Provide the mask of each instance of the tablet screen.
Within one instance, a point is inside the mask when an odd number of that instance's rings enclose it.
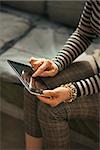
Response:
[[[43,94],[43,90],[47,89],[47,86],[46,85],[41,78],[42,77],[38,77],[34,78],[32,76],[35,71],[34,68],[31,67],[27,65],[16,62],[9,60],[7,60],[10,65],[16,73],[18,77],[22,83],[31,94],[33,94],[38,95]]]

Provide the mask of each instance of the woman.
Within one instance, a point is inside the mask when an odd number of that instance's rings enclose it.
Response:
[[[96,67],[95,66],[96,71],[94,73],[90,66],[87,62],[81,63],[83,62],[72,63],[81,53],[85,51],[94,39],[100,36],[100,1],[96,0],[88,0],[85,5],[79,24],[76,30],[67,41],[62,50],[60,50],[55,58],[51,60],[44,59],[39,59],[31,58],[30,61],[31,65],[35,68],[36,72],[33,75],[33,77],[41,76],[42,77],[54,77],[52,78],[46,79],[46,83],[48,83],[48,86],[53,87],[53,90],[45,90],[43,93],[45,97],[39,96],[35,97],[31,95],[25,91],[25,108],[26,142],[26,150],[32,149],[34,150],[44,148],[42,149],[47,149],[62,150],[69,149],[70,135],[69,120],[75,118],[94,118],[98,120],[98,104],[99,96],[97,96],[96,100],[92,102],[92,98],[94,94],[100,92],[100,63],[95,54],[92,56],[94,59]],[[81,97],[88,95],[92,95],[92,97],[84,97],[82,100]]]

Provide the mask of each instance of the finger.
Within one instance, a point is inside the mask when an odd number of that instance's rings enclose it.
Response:
[[[55,98],[49,98],[42,96],[44,97],[40,96],[37,96],[38,98],[39,99],[44,103],[48,104],[53,107],[57,106],[59,103]]]
[[[33,65],[37,67],[40,67],[43,63],[43,61],[41,60],[37,60],[36,63],[35,61]]]
[[[34,65],[38,65],[43,63],[45,61],[41,60],[38,60],[34,62]]]
[[[28,62],[31,64],[32,68],[33,67],[37,66],[39,63],[39,66],[42,62],[39,60],[36,60]]]
[[[44,59],[42,58],[41,60],[40,58],[36,59],[35,57],[34,61],[32,57],[32,60],[30,62],[31,66],[36,70],[44,63]]]
[[[44,72],[44,71],[47,67],[47,63],[45,61],[36,71],[33,75],[33,77],[36,77],[42,75],[40,74]]]
[[[41,96],[37,96],[39,100],[40,100],[44,103],[51,105],[52,105],[53,101],[54,100],[56,99],[52,99],[47,97]]]
[[[49,71],[44,71],[43,74],[42,72],[40,76],[43,77],[48,77],[46,76],[50,77],[54,76],[54,69]]]
[[[44,62],[45,60],[45,58],[38,58],[32,57],[29,59],[29,63],[34,64],[39,61],[40,62]]]
[[[38,58],[33,57],[32,56],[29,60],[29,63],[33,63],[38,60],[36,59]]]
[[[37,96],[41,101],[47,104],[51,103],[50,102],[50,98],[42,96]]]
[[[41,61],[37,61],[31,64],[34,69],[36,70],[44,63]]]

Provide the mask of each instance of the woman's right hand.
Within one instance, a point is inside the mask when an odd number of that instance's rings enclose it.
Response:
[[[39,76],[44,77],[51,77],[55,76],[58,72],[58,68],[56,64],[51,60],[43,58],[39,58],[39,59],[32,57],[31,59],[30,57],[29,63],[30,63],[33,68],[34,66],[35,72],[32,76],[35,77]]]

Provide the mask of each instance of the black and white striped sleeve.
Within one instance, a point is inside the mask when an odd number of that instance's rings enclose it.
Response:
[[[99,35],[100,35],[100,2],[98,0],[92,1],[94,0],[87,0],[87,1],[84,7],[83,13],[82,15],[78,26],[74,33],[73,33],[67,41],[63,48],[58,52],[57,56],[53,59],[54,63],[58,66],[59,70],[60,71],[61,71],[74,61],[76,58],[86,50],[93,40],[95,38]]]
[[[78,98],[79,96],[88,95],[89,95],[100,92],[100,73],[98,74],[97,74],[91,77],[87,78],[83,80],[79,80],[79,81],[73,83],[75,86],[77,90],[77,94]]]
[[[87,0],[84,7],[82,16],[81,17],[79,24],[77,28],[73,34],[70,37],[62,49],[58,52],[57,56],[53,59],[54,63],[58,66],[59,70],[60,71],[61,71],[69,65],[82,53],[86,50],[93,40],[94,39],[98,36],[100,36],[100,1],[98,0]],[[99,92],[100,90],[100,73],[98,73],[98,74],[83,80],[78,81],[74,83],[76,87],[78,92],[78,96],[87,95],[88,95]]]

